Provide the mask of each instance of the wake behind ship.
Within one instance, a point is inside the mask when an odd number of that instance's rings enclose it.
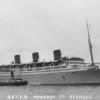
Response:
[[[64,84],[68,85],[77,84],[100,84],[100,69],[99,64],[95,64],[94,61],[93,57],[92,46],[89,33],[88,23],[87,22],[88,38],[89,48],[91,60],[91,64],[85,63],[83,58],[77,57],[72,57],[70,58],[66,57],[62,57],[62,55],[61,50],[54,50],[54,61],[46,62],[39,62],[39,54],[40,53],[36,52],[32,54],[33,60],[33,62],[31,63],[27,63],[25,64],[21,63],[20,56],[21,55],[16,55],[14,56],[15,60],[16,61],[9,65],[1,65],[0,68],[0,82],[7,81],[11,78],[10,73],[12,71],[14,72],[15,78],[20,78],[20,77],[25,80],[28,81],[29,84],[35,85],[39,85],[43,84],[48,85]]]

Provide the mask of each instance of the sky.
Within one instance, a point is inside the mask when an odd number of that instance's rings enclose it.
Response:
[[[19,54],[21,55],[21,62],[23,63],[27,63],[32,61],[32,53],[35,52],[39,52],[40,57],[40,61],[42,61],[47,60],[45,61],[53,60],[53,50],[60,49],[62,53],[62,56],[73,57],[73,56],[80,57],[84,58],[86,62],[90,62],[90,56],[89,52],[87,32],[85,19],[87,18],[88,20],[91,39],[93,46],[93,54],[95,62],[100,62],[100,10],[100,0],[0,0],[0,64],[7,64],[11,63],[14,59],[14,55]]]

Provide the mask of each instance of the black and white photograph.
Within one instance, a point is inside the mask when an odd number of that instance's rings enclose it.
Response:
[[[0,0],[0,100],[100,100],[100,0]]]

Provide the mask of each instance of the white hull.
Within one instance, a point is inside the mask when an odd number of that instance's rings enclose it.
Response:
[[[97,70],[81,70],[71,71],[63,70],[44,72],[35,72],[37,73],[31,72],[23,72],[21,73],[21,78],[27,81],[28,81],[29,84],[36,85],[45,84],[47,85],[52,84],[50,85],[55,84],[67,84],[65,85],[70,84],[95,84],[93,83],[97,84],[100,83],[100,69],[95,69]],[[9,80],[11,76],[10,77],[10,73],[6,74],[8,73],[4,74],[6,73],[3,74],[3,72],[0,76],[0,81],[7,81]],[[16,78],[20,77],[18,74],[19,73],[15,74],[15,78]]]

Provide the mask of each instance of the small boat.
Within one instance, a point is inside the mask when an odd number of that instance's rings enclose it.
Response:
[[[28,82],[24,80],[16,79],[16,80],[5,82],[0,82],[0,86],[16,86],[27,85],[28,83]]]
[[[3,82],[0,82],[0,86],[16,86],[27,85],[28,83],[29,82],[20,78],[14,79],[14,73],[15,72],[11,71],[11,80]]]

